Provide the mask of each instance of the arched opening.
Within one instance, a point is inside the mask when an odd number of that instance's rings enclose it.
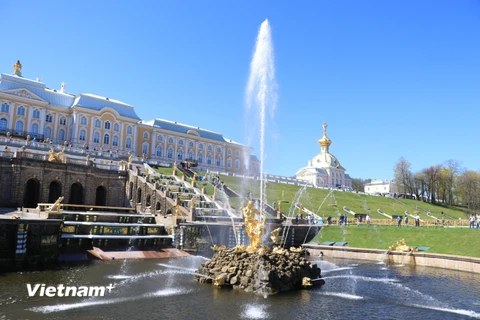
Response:
[[[142,199],[142,192],[141,188],[138,188],[137,191],[137,203],[141,203]]]
[[[53,181],[50,183],[49,190],[48,203],[54,203],[62,194],[62,187],[59,181]]]
[[[95,205],[98,206],[105,206],[106,204],[106,188],[102,186],[98,186],[96,190],[96,194]]]
[[[157,202],[156,205],[155,210],[158,211],[161,209],[160,202]]]
[[[129,200],[132,200],[133,198],[133,186],[134,188],[133,182],[130,182],[129,187]]]
[[[74,182],[76,183],[72,184],[70,194],[70,199],[69,203],[72,204],[83,204],[83,186],[78,182]]]
[[[146,207],[150,207],[150,202],[151,198],[150,195],[147,195],[146,200]]]
[[[27,208],[36,208],[38,204],[39,200],[40,190],[40,184],[38,180],[34,179],[29,179],[26,184],[26,186],[24,198],[24,206]]]

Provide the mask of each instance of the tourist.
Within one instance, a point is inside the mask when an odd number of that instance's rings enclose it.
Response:
[[[408,228],[408,219],[409,221],[408,216],[405,216],[404,223],[406,228],[407,226]]]
[[[328,216],[327,219],[327,224],[330,225],[331,223],[331,218],[332,220],[331,216]]]
[[[480,227],[480,215],[477,215],[477,229],[479,229]]]
[[[418,214],[416,214],[415,219],[415,226],[418,227],[420,226],[420,218]]]
[[[322,227],[323,225],[323,221],[322,217],[318,217],[318,218],[317,222],[319,227]]]
[[[370,217],[368,213],[366,216],[366,222],[368,226],[370,223]]]
[[[473,229],[474,227],[474,217],[475,216],[471,215],[469,220],[470,222],[470,223],[469,227]]]
[[[402,217],[401,216],[397,216],[397,219],[398,227],[401,227]]]
[[[298,224],[299,220],[299,215],[297,212],[295,219],[295,224]]]

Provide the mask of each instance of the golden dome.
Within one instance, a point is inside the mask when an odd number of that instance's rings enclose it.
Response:
[[[318,140],[318,144],[319,143],[321,147],[329,147],[331,145],[332,141],[327,137],[326,132],[327,124],[325,123],[324,122],[323,127],[324,131],[323,136],[322,138]]]

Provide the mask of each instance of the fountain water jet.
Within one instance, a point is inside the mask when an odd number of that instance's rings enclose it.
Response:
[[[258,106],[260,118],[260,207],[262,211],[265,200],[264,168],[265,150],[266,112],[270,111],[272,118],[277,102],[277,85],[275,79],[274,54],[270,25],[268,19],[261,24],[256,41],[255,48],[250,66],[250,74],[246,89],[246,107],[248,111],[254,105]]]

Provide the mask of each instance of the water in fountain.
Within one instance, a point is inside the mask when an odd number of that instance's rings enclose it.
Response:
[[[281,244],[281,247],[285,247],[287,239],[285,238],[287,237],[292,223],[291,224],[291,219],[294,215],[296,209],[296,205],[303,194],[306,190],[306,186],[305,184],[302,188],[298,189],[298,190],[294,196],[294,197],[290,206],[289,211],[287,215],[287,227],[283,229],[282,236],[283,244]]]
[[[122,276],[126,275],[126,274],[128,270],[128,260],[130,259],[124,259],[124,261],[122,263],[120,270],[120,275]],[[132,236],[129,240],[129,246],[127,250],[125,251],[129,252],[133,250],[135,246],[135,238],[133,237]],[[132,227],[132,229],[134,231],[134,235],[138,235],[138,234],[140,227],[141,226],[139,226]],[[139,223],[143,223],[144,217],[142,216],[139,221]]]
[[[275,79],[274,52],[269,21],[267,19],[261,24],[256,41],[255,48],[250,66],[250,74],[246,89],[246,107],[247,111],[251,110],[253,106],[257,106],[259,110],[260,130],[260,208],[263,208],[263,204],[265,200],[264,168],[265,154],[266,115],[269,111],[272,118],[276,106],[277,96],[276,92],[277,86]],[[249,142],[254,132],[249,132]],[[247,123],[250,127],[251,122]]]
[[[217,186],[216,193],[216,197],[218,196],[223,204],[231,220],[232,226],[232,230],[234,234],[235,240],[236,245],[238,245],[238,238],[235,226],[234,216],[233,214],[233,210],[230,204],[229,199],[227,195],[223,189],[222,185],[219,189]],[[213,185],[212,175],[208,172],[204,177],[204,179]],[[207,223],[206,225],[211,238],[211,233]],[[212,238],[212,246],[213,244],[214,246],[213,240]]]

